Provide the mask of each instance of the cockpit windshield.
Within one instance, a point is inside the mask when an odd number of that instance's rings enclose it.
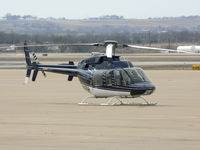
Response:
[[[121,68],[113,70],[99,70],[95,71],[93,79],[93,82],[94,86],[125,86],[137,83],[146,82],[150,82],[150,81],[142,69],[137,67],[132,67],[134,68]]]
[[[150,82],[150,81],[144,72],[141,68],[133,67],[135,68],[126,68],[121,71],[122,73],[123,80],[126,82],[126,85],[131,84],[145,82]]]

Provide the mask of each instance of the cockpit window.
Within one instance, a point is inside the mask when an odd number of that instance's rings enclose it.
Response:
[[[145,73],[141,68],[136,68],[137,71],[140,75],[144,81],[149,82],[150,82],[150,80]]]
[[[122,85],[130,85],[132,82],[130,73],[124,69],[119,72],[121,72],[122,80]]]
[[[129,76],[131,80],[131,84],[143,82],[150,82],[150,81],[142,69],[137,67],[133,67],[135,68],[127,68],[123,69],[126,74],[129,75]]]

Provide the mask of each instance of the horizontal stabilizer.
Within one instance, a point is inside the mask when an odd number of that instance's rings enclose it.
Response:
[[[73,61],[69,61],[69,65],[74,65],[74,62]]]
[[[73,80],[73,76],[69,76],[68,79],[68,81],[72,81]]]

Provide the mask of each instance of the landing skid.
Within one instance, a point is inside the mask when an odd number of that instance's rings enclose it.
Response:
[[[109,100],[105,103],[96,104],[94,103],[88,103],[85,101],[91,98],[97,98],[93,96],[88,96],[82,100],[79,104],[79,105],[86,106],[154,106],[158,104],[156,103],[151,103],[147,101],[144,97],[137,97],[140,98],[146,103],[138,103],[132,102],[130,103],[124,102],[118,97],[113,97],[109,98]],[[118,101],[120,103],[111,103],[114,99]]]

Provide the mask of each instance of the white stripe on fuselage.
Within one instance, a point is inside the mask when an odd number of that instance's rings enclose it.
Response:
[[[105,90],[96,88],[88,87],[90,93],[97,97],[115,97],[113,96],[126,97],[131,96],[130,93],[130,92],[115,91],[109,90]]]

